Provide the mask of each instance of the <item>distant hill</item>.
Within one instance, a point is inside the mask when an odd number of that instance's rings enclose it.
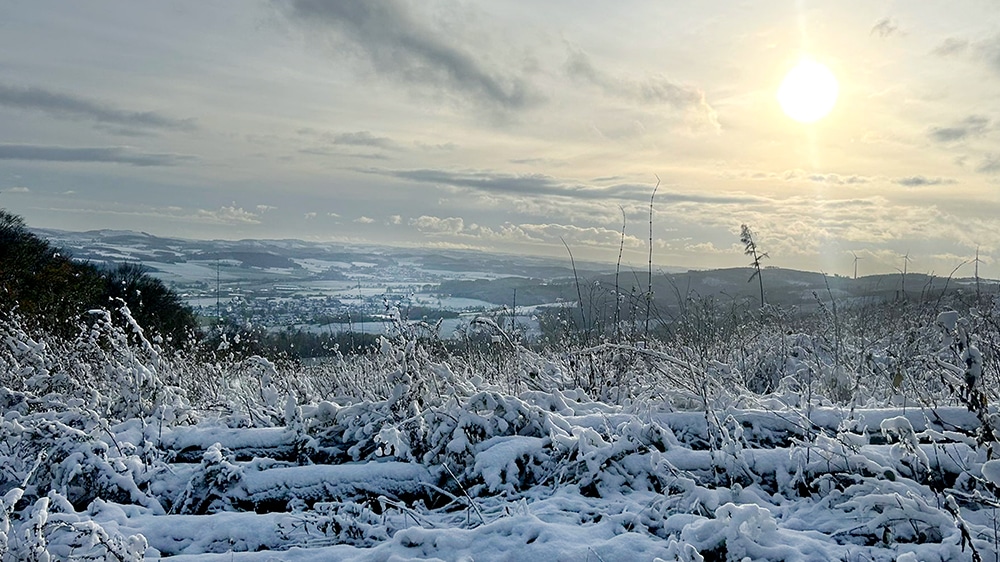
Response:
[[[831,297],[844,304],[891,300],[904,296],[901,274],[867,276],[856,279],[781,268],[770,268],[763,271],[766,301],[772,305],[810,309],[818,305],[817,299],[828,302]],[[753,271],[750,267],[712,270],[695,270],[675,274],[656,273],[652,278],[654,301],[659,309],[679,308],[685,301],[709,298],[721,301],[749,301],[756,306],[759,300],[759,290],[756,283],[748,283]],[[441,283],[440,291],[456,297],[473,298],[501,305],[511,305],[515,298],[518,305],[528,306],[563,301],[577,301],[577,280],[571,277],[552,279],[510,278],[481,281],[446,281]],[[935,299],[946,291],[975,291],[976,281],[968,278],[952,279],[909,272],[906,277],[905,294],[908,298]],[[615,291],[615,274],[580,275],[581,292],[585,301],[608,299]],[[618,292],[627,299],[644,299],[646,288],[646,274],[637,275],[630,272],[619,275]],[[997,293],[1000,288],[996,281],[980,280],[980,291]]]
[[[577,280],[586,301],[607,301],[615,289],[614,264],[578,262],[576,278],[568,260],[456,250],[398,248],[285,240],[192,240],[158,237],[139,232],[112,230],[72,232],[34,228],[36,234],[72,251],[75,258],[99,263],[110,261],[138,261],[175,286],[196,283],[214,286],[217,274],[244,287],[258,286],[358,281],[370,284],[404,282],[433,285],[435,294],[474,299],[498,305],[530,306],[577,300]],[[831,295],[840,303],[864,302],[871,299],[890,300],[904,296],[911,298],[936,298],[946,291],[975,291],[975,279],[954,279],[909,272],[904,280],[901,274],[867,276],[857,279],[782,268],[767,268],[762,271],[768,304],[809,309],[817,305],[817,296],[827,302]],[[748,283],[752,270],[746,267],[688,271],[658,267],[652,279],[654,302],[661,311],[676,308],[691,299],[709,298],[721,301],[759,302],[757,283]],[[647,271],[622,270],[617,285],[625,300],[645,299]],[[998,292],[997,281],[980,280],[980,291]]]
[[[218,260],[234,262],[240,267],[264,269],[285,269],[287,274],[307,279],[313,276],[340,277],[329,268],[346,269],[356,266],[379,268],[407,267],[414,268],[445,278],[493,278],[501,276],[533,277],[545,279],[573,275],[568,259],[564,264],[552,259],[457,250],[421,249],[311,242],[296,240],[195,240],[159,237],[139,232],[112,230],[73,232],[50,229],[32,229],[35,233],[56,245],[71,249],[77,259],[96,262],[129,260],[142,262],[155,270],[166,271],[156,264],[196,263],[213,264]],[[578,262],[579,271],[588,272],[610,271],[613,265]],[[191,273],[202,279],[208,276],[191,269]],[[198,279],[174,279],[174,281],[194,281]]]

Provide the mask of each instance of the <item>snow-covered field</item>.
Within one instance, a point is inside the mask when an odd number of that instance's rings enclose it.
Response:
[[[1000,473],[996,367],[991,365],[994,336],[976,336],[973,328],[989,325],[948,311],[898,336],[868,341],[860,362],[848,361],[826,336],[782,331],[731,337],[728,349],[750,345],[742,371],[720,353],[604,341],[538,353],[512,343],[507,351],[446,357],[405,334],[383,340],[381,352],[311,368],[228,354],[224,346],[209,357],[166,353],[139,333],[127,316],[95,312],[95,324],[70,343],[28,333],[16,321],[0,325],[0,503],[0,551],[4,560],[355,560],[682,560],[998,560]],[[750,365],[774,364],[776,385],[765,392],[753,392]]]

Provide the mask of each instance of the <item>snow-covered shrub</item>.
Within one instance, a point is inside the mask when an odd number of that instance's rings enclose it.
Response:
[[[239,494],[238,487],[242,477],[243,469],[216,443],[209,447],[196,471],[192,475],[180,496],[172,503],[171,512],[197,514],[203,514],[235,510],[234,503],[240,499],[232,494],[234,490]]]
[[[140,534],[125,536],[107,530],[83,514],[78,514],[70,503],[61,494],[50,492],[24,509],[20,523],[13,525],[6,519],[0,523],[0,560],[46,562],[56,560],[80,560],[130,562],[138,562],[144,559],[148,546],[145,538]],[[10,492],[4,502],[14,497]]]
[[[14,514],[17,503],[21,500],[24,491],[20,488],[14,488],[6,492],[6,493],[0,501],[0,560],[6,560],[7,555],[12,538],[11,533],[13,529],[11,522],[11,516]]]
[[[157,501],[137,487],[138,473],[143,470],[143,463],[130,445],[111,449],[105,440],[109,435],[110,428],[97,412],[82,407],[78,401],[70,400],[70,404],[61,404],[51,399],[42,401],[22,394],[7,393],[6,398],[9,405],[16,398],[17,402],[0,421],[0,436],[4,445],[0,450],[0,459],[4,467],[0,474],[0,493],[23,487],[26,497],[35,498],[45,495],[50,489],[56,491],[81,509],[96,497],[159,508]]]
[[[801,560],[826,559],[829,555],[828,545],[804,535],[779,528],[773,513],[769,509],[751,504],[740,505],[727,503],[716,509],[712,517],[684,527],[679,534],[680,543],[694,546],[702,556],[707,555],[715,559],[751,562],[765,562],[775,560]],[[686,550],[676,547],[679,554],[684,554]],[[695,559],[688,554],[689,559]]]
[[[290,545],[308,547],[315,547],[324,545],[347,544],[359,547],[370,547],[389,539],[396,530],[390,525],[385,525],[385,518],[375,514],[372,510],[361,504],[353,502],[317,502],[307,511],[296,513],[287,521],[282,522],[276,532]]]

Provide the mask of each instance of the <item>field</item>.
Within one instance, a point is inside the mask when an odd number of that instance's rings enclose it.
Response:
[[[974,303],[905,301],[837,311],[832,301],[806,317],[750,307],[742,313],[694,302],[669,339],[640,339],[634,325],[614,336],[590,334],[546,347],[529,347],[486,317],[476,325],[492,337],[459,353],[413,335],[404,321],[387,330],[378,352],[308,366],[233,353],[224,339],[218,349],[168,352],[131,320],[128,310],[96,311],[69,342],[30,331],[15,319],[0,326],[0,406],[0,549],[4,560],[341,560],[969,560],[997,560],[1000,480],[997,361],[999,313],[986,295]]]

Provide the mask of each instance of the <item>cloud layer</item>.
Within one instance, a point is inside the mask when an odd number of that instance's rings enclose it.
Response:
[[[54,162],[113,163],[144,167],[149,166],[173,166],[193,159],[189,156],[170,154],[143,153],[124,147],[71,147],[7,144],[0,144],[0,160],[16,160]]]
[[[64,93],[56,92],[37,87],[22,87],[0,84],[0,106],[16,109],[38,111],[57,118],[81,120],[86,120],[105,125],[116,125],[130,128],[178,130],[187,131],[195,129],[194,121],[190,119],[184,120],[174,119],[152,111],[132,111],[120,109],[107,104]]]
[[[389,76],[405,84],[417,85],[437,90],[443,87],[470,102],[509,110],[523,108],[537,99],[537,94],[531,90],[525,80],[512,73],[496,69],[466,46],[462,45],[412,11],[407,3],[396,0],[373,2],[362,0],[341,0],[334,2],[319,0],[291,0],[281,4],[291,20],[320,32],[330,34],[353,47],[354,52],[369,63],[376,72]]]

